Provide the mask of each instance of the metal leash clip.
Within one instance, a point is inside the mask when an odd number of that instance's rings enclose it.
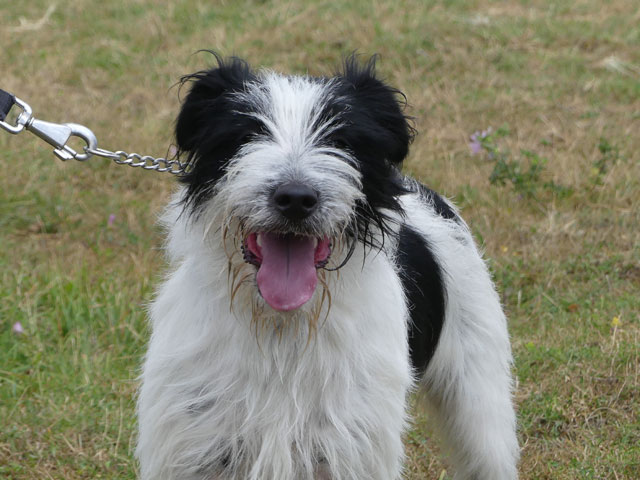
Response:
[[[97,139],[94,133],[85,126],[73,123],[57,124],[36,119],[33,115],[33,111],[29,104],[14,96],[12,101],[22,109],[14,125],[4,121],[0,121],[0,127],[13,134],[17,134],[26,129],[42,139],[51,145],[55,147],[54,154],[60,159],[64,161],[74,159],[80,161],[84,161],[90,158],[93,154],[87,152],[87,149],[95,150],[97,147]],[[85,153],[79,153],[70,147],[67,143],[71,137],[80,137],[86,144]]]
[[[176,155],[172,158],[160,158],[134,153],[129,153],[119,150],[114,152],[106,149],[98,148],[96,135],[85,126],[73,123],[58,124],[35,119],[30,105],[0,88],[0,127],[12,134],[17,134],[24,130],[30,131],[54,147],[54,154],[63,161],[74,159],[78,161],[84,161],[95,155],[101,157],[110,159],[117,164],[179,175],[188,173],[190,166],[188,162],[182,163]],[[78,153],[67,144],[71,137],[79,137],[87,144],[83,147],[84,153]],[[15,104],[22,109],[14,124],[5,121],[7,115]]]

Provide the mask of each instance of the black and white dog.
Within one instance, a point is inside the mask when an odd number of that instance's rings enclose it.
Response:
[[[373,60],[362,64],[351,56],[335,77],[286,76],[268,71],[254,72],[240,59],[218,60],[217,67],[184,78],[192,86],[179,113],[176,130],[179,156],[189,163],[189,172],[162,220],[168,231],[167,252],[172,271],[159,289],[150,310],[152,334],[144,366],[138,406],[139,432],[137,451],[143,479],[360,480],[393,480],[403,477],[403,435],[408,423],[408,397],[414,386],[419,387],[450,456],[456,479],[497,480],[517,478],[518,443],[512,398],[511,353],[505,317],[488,271],[466,225],[449,201],[399,172],[413,134],[397,98],[402,95],[375,77]]]

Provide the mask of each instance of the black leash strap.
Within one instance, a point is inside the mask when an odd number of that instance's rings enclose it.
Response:
[[[1,89],[0,90],[0,121],[4,121],[7,115],[15,103],[15,96]]]

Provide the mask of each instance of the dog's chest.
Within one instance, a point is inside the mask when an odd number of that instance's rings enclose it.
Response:
[[[204,399],[201,392],[194,396],[192,414],[200,425],[209,425],[212,434],[202,441],[213,442],[205,447],[226,452],[215,456],[221,459],[223,466],[235,475],[244,475],[252,469],[264,469],[262,478],[289,478],[285,473],[291,469],[295,478],[306,478],[304,472],[322,468],[323,463],[339,464],[345,452],[349,451],[350,462],[359,455],[363,472],[374,463],[374,459],[364,458],[377,449],[370,446],[379,432],[383,432],[388,418],[396,422],[404,416],[404,397],[410,382],[406,358],[400,345],[393,356],[371,355],[379,346],[375,342],[361,343],[346,340],[345,333],[330,328],[325,325],[308,343],[303,334],[296,340],[274,336],[258,344],[241,346],[242,353],[230,351],[240,346],[229,344],[221,354],[238,358],[233,366],[213,371]]]
[[[391,478],[376,476],[374,466],[380,464],[380,456],[389,455],[388,464],[394,466],[401,450],[400,436],[405,424],[406,395],[412,381],[408,352],[406,321],[407,315],[401,284],[391,263],[380,256],[375,260],[372,256],[364,269],[356,260],[354,267],[341,270],[339,280],[331,285],[331,308],[327,317],[319,319],[316,330],[310,335],[303,322],[282,331],[265,326],[257,332],[251,318],[229,313],[229,299],[211,294],[211,287],[200,279],[206,277],[201,264],[184,264],[164,287],[153,307],[154,330],[145,369],[145,381],[141,395],[145,424],[155,426],[155,443],[173,452],[172,465],[198,465],[197,470],[180,471],[182,478],[221,478],[300,479],[318,477],[315,472],[330,469],[332,478]]]

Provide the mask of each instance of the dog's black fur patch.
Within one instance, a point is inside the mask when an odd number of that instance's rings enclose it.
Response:
[[[423,184],[418,183],[419,192],[421,198],[425,203],[433,205],[434,208],[437,214],[448,220],[454,220],[460,223],[460,218],[450,205],[445,201],[443,197]]]
[[[443,325],[445,310],[445,292],[442,276],[442,272],[429,245],[421,235],[405,224],[400,230],[398,248],[397,261],[410,312],[409,340],[411,359],[414,369],[421,373],[426,369],[435,351]]]
[[[387,85],[377,78],[375,72],[375,56],[365,63],[359,63],[357,55],[351,55],[345,60],[342,72],[337,75],[339,83],[336,109],[340,109],[340,115],[343,125],[329,136],[332,142],[350,152],[356,160],[362,176],[363,192],[367,201],[357,204],[355,224],[350,227],[352,236],[362,242],[376,248],[383,247],[374,243],[371,226],[374,226],[384,234],[390,234],[388,219],[383,210],[401,212],[398,196],[407,193],[399,169],[408,152],[409,146],[413,136],[413,131],[399,103],[399,97],[404,97],[401,92]]]
[[[210,195],[210,189],[224,174],[224,169],[228,162],[250,138],[262,130],[262,124],[253,117],[241,114],[247,107],[234,100],[228,93],[242,91],[246,83],[256,78],[246,62],[235,57],[225,60],[214,54],[218,63],[217,67],[182,77],[181,84],[194,83],[183,104],[176,123],[176,139],[178,147],[178,157],[185,160],[188,165],[188,173],[180,178],[188,187],[186,201],[192,208],[197,209]]]

